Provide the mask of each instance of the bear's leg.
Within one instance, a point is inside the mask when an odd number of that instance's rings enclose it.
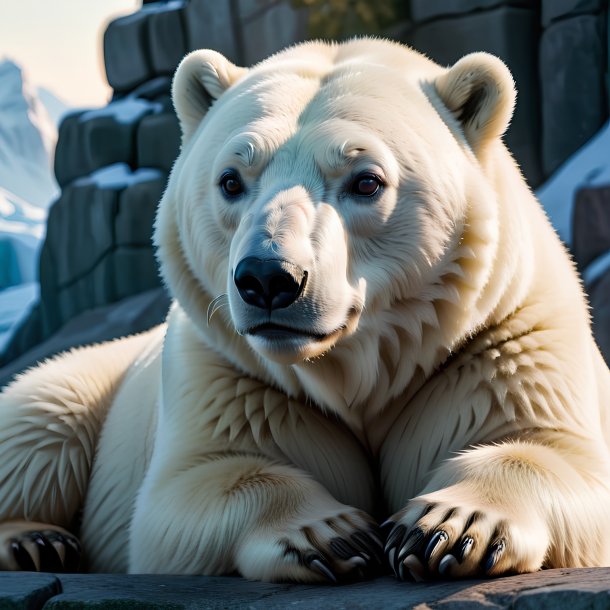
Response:
[[[275,463],[264,457],[240,452],[226,452],[199,457],[199,464],[185,464],[170,471],[152,467],[137,501],[131,532],[129,572],[139,572],[197,574],[224,574],[236,571],[249,579],[271,581],[324,582],[368,577],[380,571],[383,564],[383,548],[374,521],[364,512],[340,503],[314,479],[294,467]]]
[[[79,349],[63,354],[19,376],[0,393],[0,570],[47,570],[71,569],[78,564],[79,545],[69,530],[73,526],[83,502],[100,429],[118,386],[131,363],[149,341],[148,333],[127,339]]]
[[[610,557],[605,540],[607,516],[610,512],[610,486],[608,457],[601,444],[596,448],[596,441],[572,438],[552,431],[543,431],[528,436],[526,441],[516,440],[470,450],[443,464],[436,472],[426,489],[388,520],[389,533],[386,545],[387,557],[397,576],[424,579],[432,577],[476,577],[535,571],[543,567],[550,568],[607,565]]]

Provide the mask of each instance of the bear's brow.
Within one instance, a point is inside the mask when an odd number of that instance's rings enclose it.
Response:
[[[254,131],[248,131],[240,134],[232,138],[227,144],[224,150],[224,154],[225,158],[237,158],[242,165],[247,168],[252,169],[260,166],[266,164],[271,154],[270,148],[274,146],[272,138],[268,138],[264,139],[261,135]]]
[[[253,141],[248,140],[244,141],[238,142],[236,146],[233,151],[233,155],[239,158],[247,167],[251,167],[255,165],[256,161],[257,153],[257,149]]]
[[[342,169],[351,165],[358,156],[367,151],[367,149],[364,145],[358,144],[353,141],[345,140],[341,144],[337,144],[327,147],[325,161],[328,163],[329,167],[335,170]]]

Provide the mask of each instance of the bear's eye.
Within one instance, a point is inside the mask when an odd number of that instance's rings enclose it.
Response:
[[[242,194],[244,191],[242,180],[237,171],[233,170],[227,170],[222,175],[219,182],[219,185],[226,198],[234,198]]]
[[[384,184],[380,177],[375,174],[369,172],[365,172],[356,176],[352,182],[350,188],[350,194],[365,197],[372,197],[377,194]]]

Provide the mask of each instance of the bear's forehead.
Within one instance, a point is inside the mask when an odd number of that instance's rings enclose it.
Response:
[[[387,108],[396,106],[403,97],[418,98],[420,89],[405,78],[397,78],[393,68],[363,63],[351,62],[347,64],[338,66],[321,78],[304,78],[298,74],[278,72],[259,76],[254,73],[251,94],[258,102],[262,114],[276,116],[283,114],[296,116],[301,124],[326,118],[344,118],[348,116],[366,114],[368,116],[382,112]],[[388,90],[392,90],[394,95],[388,95]]]
[[[268,70],[250,75],[232,91],[228,93],[210,125],[226,141],[240,134],[245,134],[241,148],[277,148],[276,143],[298,135],[304,140],[318,138],[322,141],[350,139],[361,131],[387,136],[396,130],[399,124],[408,129],[411,124],[420,124],[424,115],[432,122],[434,112],[419,83],[397,78],[394,68],[351,62],[337,67],[321,78],[307,78],[290,71]]]
[[[324,117],[349,118],[365,116],[369,123],[371,117],[388,112],[398,114],[405,105],[420,105],[427,101],[422,92],[422,84],[437,75],[442,69],[420,54],[404,47],[373,40],[357,41],[340,45],[324,45],[313,43],[286,50],[249,70],[246,77],[226,94],[224,100],[236,116],[289,118],[301,124]]]

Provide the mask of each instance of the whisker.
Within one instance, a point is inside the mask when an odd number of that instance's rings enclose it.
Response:
[[[207,314],[207,324],[209,325],[212,317],[216,311],[217,311],[224,305],[228,302],[228,294],[221,294],[215,298],[211,301],[208,307]]]

